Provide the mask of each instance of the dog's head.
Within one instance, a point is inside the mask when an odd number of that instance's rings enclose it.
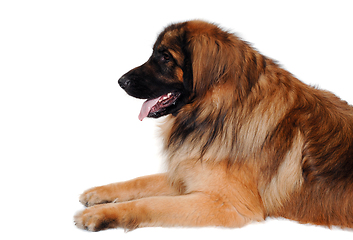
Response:
[[[184,24],[176,24],[168,27],[160,34],[154,46],[152,55],[147,62],[123,75],[119,80],[120,86],[131,96],[147,100],[143,105],[139,117],[141,121],[145,116],[157,118],[169,114],[175,113],[188,102],[190,95],[190,89],[185,85],[188,80],[187,78],[192,79],[192,76],[187,76],[186,72],[188,67],[185,61],[186,57],[185,40],[185,32],[183,28]]]
[[[146,117],[150,117],[157,118],[165,115],[172,114],[176,115],[182,107],[191,102],[196,98],[202,96],[212,87],[216,84],[224,83],[227,79],[234,78],[235,75],[241,76],[243,72],[241,68],[244,58],[236,56],[243,53],[234,50],[239,45],[245,45],[238,49],[243,49],[246,44],[233,35],[223,31],[215,25],[200,21],[193,21],[169,25],[159,36],[154,46],[152,55],[146,63],[128,72],[119,79],[119,85],[131,96],[142,99],[147,99],[143,105],[138,119],[142,120]],[[243,87],[250,84],[250,81],[246,80]]]

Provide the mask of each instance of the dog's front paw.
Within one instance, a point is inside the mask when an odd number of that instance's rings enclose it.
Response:
[[[97,187],[90,189],[86,191],[82,194],[81,195],[79,199],[80,202],[87,207],[89,207],[97,204],[101,204],[110,203],[116,200],[116,197],[112,196],[112,193],[108,190],[111,190],[105,186],[100,186],[102,187]]]
[[[85,230],[94,231],[98,231],[110,228],[114,228],[118,227],[118,217],[110,211],[111,208],[105,205],[98,205],[100,206],[95,206],[91,207],[79,212],[74,216],[74,220],[75,224],[77,227]],[[112,204],[107,204],[110,205]]]

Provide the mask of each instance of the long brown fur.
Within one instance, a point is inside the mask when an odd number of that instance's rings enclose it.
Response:
[[[94,231],[117,227],[128,229],[147,226],[211,226],[240,227],[253,221],[261,221],[270,216],[292,219],[300,222],[329,226],[335,225],[345,228],[353,228],[353,108],[331,93],[311,87],[301,82],[270,59],[265,57],[234,35],[227,32],[214,25],[200,21],[192,21],[169,26],[163,31],[156,42],[156,49],[162,46],[168,49],[177,63],[175,67],[175,77],[166,81],[184,82],[187,74],[193,81],[184,84],[192,89],[189,100],[177,113],[168,115],[161,126],[167,165],[167,173],[148,176],[125,182],[90,189],[81,195],[80,200],[88,208],[74,216],[77,227]],[[191,70],[181,67],[187,64],[191,65]]]

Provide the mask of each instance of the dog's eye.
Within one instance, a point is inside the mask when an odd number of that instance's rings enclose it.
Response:
[[[163,53],[161,59],[162,61],[166,62],[170,61],[171,58],[169,54],[165,53]]]

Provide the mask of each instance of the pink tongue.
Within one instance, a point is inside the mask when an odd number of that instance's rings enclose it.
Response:
[[[152,107],[159,101],[160,97],[155,99],[145,101],[142,106],[140,113],[138,117],[141,122],[145,117],[147,117]]]

